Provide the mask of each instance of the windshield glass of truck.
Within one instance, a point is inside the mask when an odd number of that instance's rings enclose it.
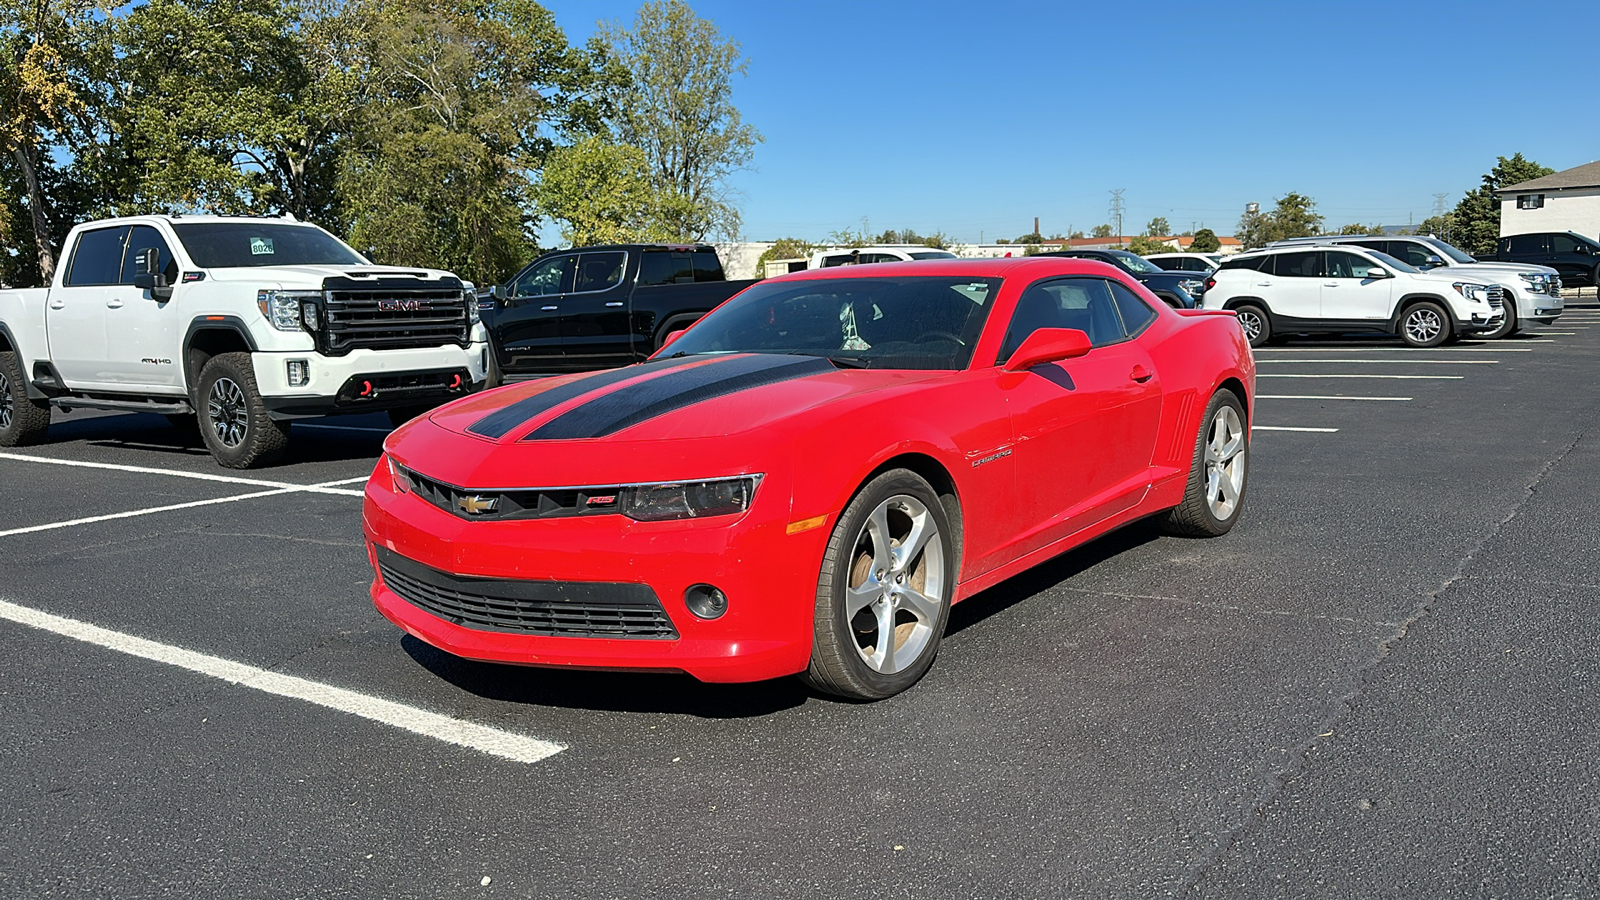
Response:
[[[721,353],[783,353],[822,356],[848,367],[932,370],[954,370],[966,367],[1002,280],[995,278],[945,277],[874,277],[786,281],[756,284],[711,313],[669,347],[667,356]]]
[[[1472,263],[1477,262],[1473,257],[1453,246],[1441,240],[1424,238],[1423,242],[1434,248],[1444,257],[1458,263]]]
[[[196,222],[192,223],[174,223],[173,228],[194,263],[201,268],[254,267],[287,265],[367,265],[365,261],[337,239],[317,228],[305,225],[247,222]]]

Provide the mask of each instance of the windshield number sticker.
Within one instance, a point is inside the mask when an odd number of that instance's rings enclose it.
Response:
[[[271,238],[251,236],[250,241],[251,255],[274,255],[275,252],[273,240]]]

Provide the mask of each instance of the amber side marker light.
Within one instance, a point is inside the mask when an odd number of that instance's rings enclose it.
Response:
[[[792,535],[814,529],[820,527],[826,523],[827,515],[822,515],[790,523],[786,527],[786,534]]]

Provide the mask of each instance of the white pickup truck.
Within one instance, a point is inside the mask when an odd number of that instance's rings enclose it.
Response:
[[[397,420],[484,385],[487,341],[471,286],[445,271],[375,266],[340,240],[314,225],[283,219],[169,216],[140,216],[77,225],[69,234],[51,288],[0,291],[0,447],[37,442],[48,429],[51,407],[152,411],[184,425],[198,418],[207,448],[224,467],[245,468],[271,464],[288,446],[288,421],[309,416],[386,410]]]

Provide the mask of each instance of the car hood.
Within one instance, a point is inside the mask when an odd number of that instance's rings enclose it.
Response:
[[[1495,262],[1475,262],[1471,263],[1455,263],[1431,271],[1451,271],[1465,275],[1470,273],[1474,277],[1500,278],[1505,277],[1515,277],[1523,273],[1555,276],[1559,274],[1554,268],[1538,265]]]
[[[444,279],[459,280],[449,272],[419,268],[402,268],[371,266],[282,265],[278,266],[216,268],[207,270],[208,279],[220,282],[246,282],[265,286],[276,285],[286,288],[306,287],[320,289],[325,278],[352,278],[360,280],[383,278],[399,278],[414,279],[420,288],[433,285]]]
[[[405,465],[423,465],[426,475],[465,487],[504,481],[529,483],[531,470],[540,484],[589,484],[621,478],[681,478],[759,463],[760,458],[788,450],[788,437],[807,429],[851,426],[863,406],[890,399],[893,392],[912,390],[920,383],[955,374],[947,371],[840,369],[821,357],[755,354],[659,360],[625,368],[516,384],[449,404],[393,434],[388,447]]]

